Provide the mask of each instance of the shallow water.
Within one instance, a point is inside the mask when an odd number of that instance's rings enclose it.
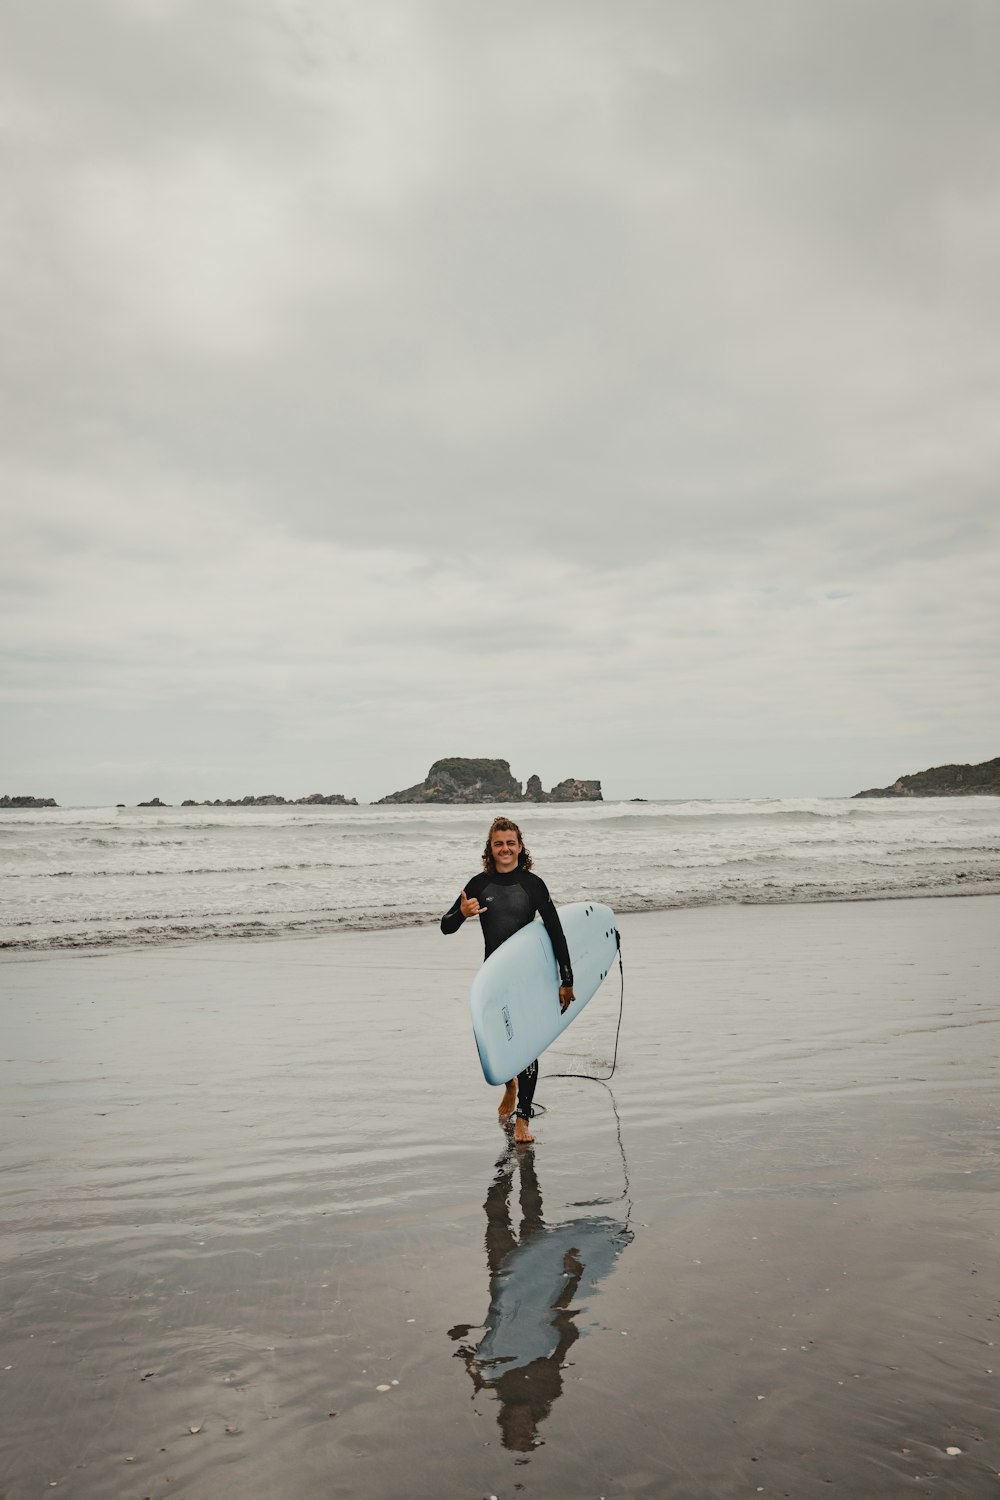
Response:
[[[697,910],[622,919],[626,985],[619,1065],[610,1087],[550,1075],[561,1070],[607,1071],[617,1018],[617,976],[543,1062],[535,1150],[512,1156],[493,1117],[498,1093],[482,1083],[467,1022],[467,985],[479,956],[473,932],[446,941],[430,930],[5,960],[2,1167],[4,1428],[0,1449],[0,1493],[10,1500],[61,1490],[83,1500],[143,1497],[534,1495],[552,1500],[584,1496],[903,1495],[932,1483],[935,1494],[972,1497],[997,1493],[1000,1320],[996,975],[1000,901],[982,900]],[[509,1371],[495,1364],[490,1318],[506,1330]],[[547,1317],[542,1290],[564,1277],[567,1300]]]

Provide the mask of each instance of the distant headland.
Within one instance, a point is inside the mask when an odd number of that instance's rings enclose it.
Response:
[[[322,794],[318,792],[295,799],[289,799],[277,794],[266,794],[257,796],[247,795],[240,799],[218,799],[201,801],[186,799],[181,803],[181,807],[254,807],[320,805],[357,806],[357,801],[354,797],[349,799],[341,794]],[[148,801],[137,803],[139,807],[150,808],[162,808],[172,806],[155,797]]]
[[[435,760],[422,782],[380,798],[371,805],[404,804],[456,805],[498,803],[576,803],[604,801],[600,780],[567,778],[545,791],[537,774],[530,775],[524,785],[512,775],[509,762],[503,759],[451,757]],[[901,776],[890,786],[866,789],[853,794],[854,799],[915,797],[1000,796],[1000,756],[977,764],[948,764]],[[273,793],[222,799],[185,799],[179,806],[213,808],[324,806],[358,807],[357,798],[338,793],[315,793],[292,799]],[[0,795],[0,810],[59,808],[55,798],[26,795]],[[175,806],[156,797],[135,804],[141,808],[167,808]],[[644,802],[639,796],[631,802]]]
[[[381,798],[376,805],[407,803],[466,804],[525,802],[536,803],[562,803],[603,801],[600,781],[569,778],[560,782],[547,792],[543,790],[540,778],[537,774],[530,775],[523,791],[521,782],[515,779],[506,760],[452,757],[435,761],[423,782]]]
[[[902,776],[889,787],[864,790],[854,794],[856,798],[924,797],[984,795],[1000,795],[1000,756],[991,760],[976,764],[949,764]]]

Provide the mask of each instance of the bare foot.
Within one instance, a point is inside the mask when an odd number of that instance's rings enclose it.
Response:
[[[515,1125],[514,1139],[516,1144],[530,1144],[534,1142],[534,1138],[529,1130],[527,1122],[520,1118],[517,1118]]]
[[[502,1123],[507,1124],[516,1109],[517,1089],[516,1079],[507,1083],[504,1095],[498,1109],[498,1115]]]

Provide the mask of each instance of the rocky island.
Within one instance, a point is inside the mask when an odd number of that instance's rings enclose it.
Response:
[[[521,782],[515,779],[506,760],[452,757],[439,760],[433,764],[423,782],[379,799],[377,805],[407,803],[466,804],[526,802],[533,803],[603,801],[600,781],[569,778],[560,782],[549,791],[544,791],[539,776],[531,774],[523,791]]]
[[[0,799],[0,809],[15,809],[57,807],[57,802],[52,798],[38,798],[33,796],[23,795],[10,796],[5,794]]]
[[[902,776],[889,787],[864,790],[854,795],[858,798],[923,797],[986,795],[1000,795],[1000,756],[991,760],[976,764],[949,764]]]

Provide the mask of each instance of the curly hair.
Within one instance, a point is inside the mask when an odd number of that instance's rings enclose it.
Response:
[[[525,847],[521,831],[517,824],[503,815],[495,817],[491,824],[482,856],[483,870],[488,873],[497,873],[491,846],[493,834],[498,831],[504,832],[515,831],[521,846],[518,862],[518,867],[530,870],[532,866],[532,859],[529,850]]]

